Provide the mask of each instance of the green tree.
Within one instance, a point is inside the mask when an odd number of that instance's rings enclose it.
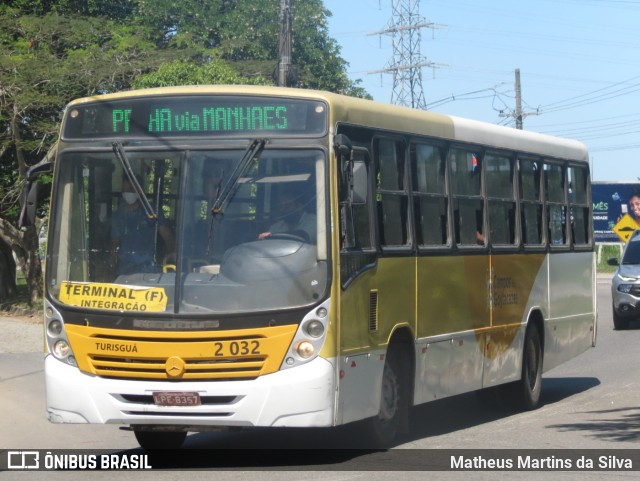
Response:
[[[280,2],[276,0],[213,0],[204,2],[200,0],[139,0],[139,14],[141,23],[154,32],[157,44],[170,48],[199,50],[201,62],[210,61],[212,49],[217,53],[214,57],[226,61],[244,77],[273,79],[278,58]],[[297,73],[299,87],[326,90],[360,97],[371,98],[367,92],[358,86],[359,81],[351,81],[346,73],[347,63],[340,55],[340,48],[336,41],[329,36],[327,20],[331,14],[324,6],[322,0],[293,0],[293,35],[292,57]]]
[[[128,88],[132,77],[149,68],[151,58],[160,63],[164,60],[155,55],[156,45],[140,36],[141,28],[122,22],[115,10],[105,17],[79,16],[76,12],[86,16],[91,8],[96,8],[97,2],[56,2],[19,0],[0,5],[0,185],[2,192],[0,199],[0,242],[3,252],[12,251],[25,278],[33,301],[42,296],[42,270],[38,253],[38,231],[44,221],[42,216],[34,226],[23,230],[17,228],[19,208],[18,202],[28,168],[40,160],[55,141],[64,105],[73,98]],[[15,291],[13,259],[9,259],[9,266],[0,270],[0,285],[6,286],[4,294],[8,295]],[[112,2],[122,4],[129,2]]]
[[[145,88],[184,85],[221,84],[260,84],[265,85],[270,84],[268,80],[260,77],[250,78],[244,77],[240,75],[233,69],[224,62],[216,59],[217,60],[211,60],[203,64],[198,64],[194,62],[189,62],[177,61],[162,65],[155,71],[137,76],[132,83],[133,88]]]
[[[12,278],[15,271],[12,252],[15,256],[34,300],[42,295],[40,260],[38,254],[38,229],[44,221],[47,205],[41,205],[41,216],[36,226],[23,230],[17,228],[20,195],[28,168],[38,162],[55,142],[64,106],[70,99],[139,87],[182,84],[248,83],[263,84],[272,82],[278,54],[279,18],[279,0],[16,0],[6,0],[0,7],[0,189],[0,299],[16,290]],[[327,19],[330,14],[320,0],[294,0],[293,63],[297,70],[298,86],[328,90],[363,97],[370,96],[346,75],[347,64],[340,56],[340,47],[328,34]]]

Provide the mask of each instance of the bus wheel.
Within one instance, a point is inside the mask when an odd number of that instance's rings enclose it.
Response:
[[[385,361],[382,378],[380,408],[378,415],[368,419],[371,438],[376,447],[387,447],[394,441],[399,434],[403,417],[408,415],[407,383],[403,381],[402,371],[403,359],[400,349],[390,348]]]
[[[532,324],[528,328],[525,337],[523,352],[522,375],[521,380],[515,383],[515,398],[518,408],[526,410],[532,410],[537,407],[540,399],[542,379],[543,353],[541,339],[539,330],[536,325]]]
[[[135,437],[142,448],[146,450],[169,449],[179,449],[182,445],[187,436],[187,432],[154,431],[134,430]]]

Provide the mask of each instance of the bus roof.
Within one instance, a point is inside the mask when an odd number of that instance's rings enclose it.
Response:
[[[67,108],[86,103],[147,96],[227,94],[278,96],[286,96],[327,101],[331,106],[330,110],[332,129],[339,123],[367,126],[388,131],[430,136],[443,139],[468,143],[474,143],[497,149],[507,149],[530,154],[552,157],[559,157],[576,161],[588,162],[588,153],[585,145],[577,141],[511,128],[473,120],[346,96],[328,92],[313,90],[267,86],[227,85],[192,85],[188,86],[166,87],[126,91],[77,99],[69,103]]]

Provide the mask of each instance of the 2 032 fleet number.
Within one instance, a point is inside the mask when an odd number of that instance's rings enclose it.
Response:
[[[241,341],[214,342],[214,356],[217,357],[237,356],[256,355],[261,355],[260,346],[260,342],[257,340],[243,340]]]

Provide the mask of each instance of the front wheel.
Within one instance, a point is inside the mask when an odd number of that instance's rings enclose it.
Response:
[[[376,447],[389,447],[398,436],[403,426],[404,417],[408,415],[409,404],[408,393],[408,385],[402,372],[408,372],[407,368],[403,369],[403,357],[399,349],[390,349],[385,360],[382,377],[380,407],[378,415],[367,420],[370,438]]]
[[[134,430],[135,437],[140,445],[144,450],[173,449],[179,449],[182,445],[187,436],[187,432],[154,431]]]

